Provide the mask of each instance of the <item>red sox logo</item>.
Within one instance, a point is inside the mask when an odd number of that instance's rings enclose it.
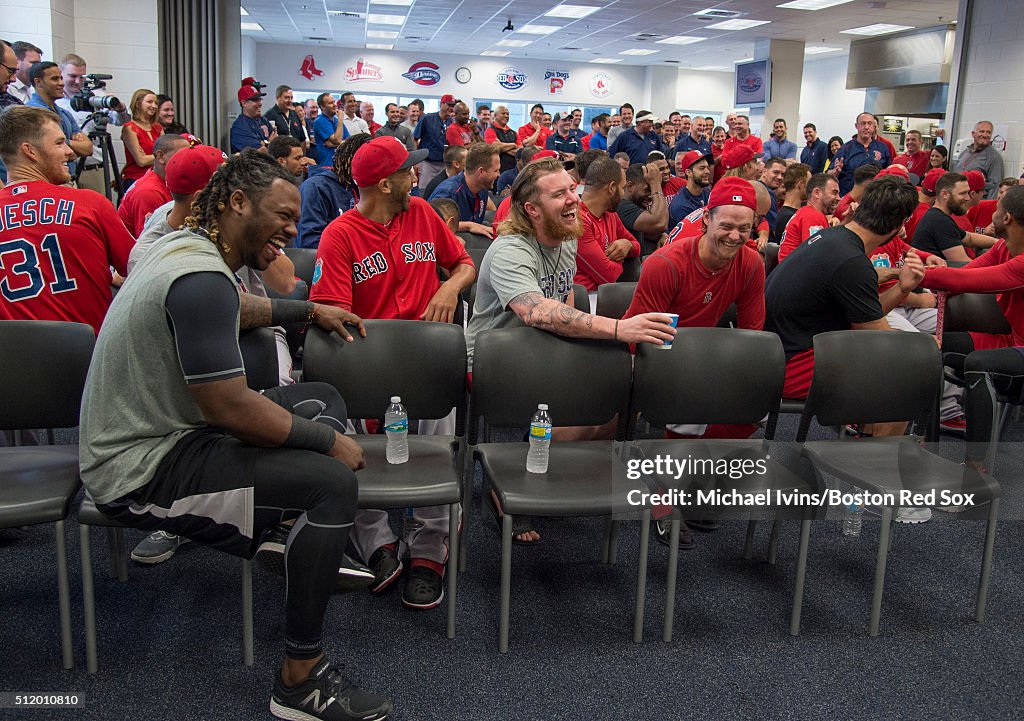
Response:
[[[313,80],[314,76],[321,77],[325,74],[323,71],[316,67],[314,56],[311,54],[305,56],[298,73],[308,80]]]
[[[703,304],[708,304],[711,302],[712,298],[712,291],[711,293],[710,291],[705,293]]]

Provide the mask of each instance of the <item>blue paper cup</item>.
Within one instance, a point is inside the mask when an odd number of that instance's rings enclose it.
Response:
[[[678,324],[679,316],[678,314],[670,313],[664,313],[671,318],[671,327],[676,328]],[[673,338],[668,339],[670,340],[664,341],[661,346],[657,346],[659,349],[668,350],[672,349]]]

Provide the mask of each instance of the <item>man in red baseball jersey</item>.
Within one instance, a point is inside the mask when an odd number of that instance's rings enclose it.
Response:
[[[133,237],[138,238],[142,231],[147,219],[156,209],[172,200],[171,194],[167,187],[165,179],[165,168],[171,158],[177,151],[190,146],[189,141],[181,135],[171,134],[162,134],[155,142],[153,148],[154,161],[152,166],[139,180],[132,184],[124,196],[117,211],[125,227]]]
[[[8,169],[8,185],[0,191],[0,320],[52,320],[88,323],[98,332],[111,301],[111,266],[124,276],[129,253],[135,243],[108,200],[92,190],[76,190],[64,186],[70,179],[66,163],[75,158],[56,116],[45,109],[14,105],[0,116],[0,154]]]
[[[789,222],[779,250],[778,261],[782,262],[790,253],[814,234],[830,225],[828,218],[834,212],[839,200],[839,191],[838,182],[829,174],[821,173],[813,176],[807,184],[807,204],[798,210]]]
[[[410,196],[414,165],[427,157],[427,150],[409,152],[399,139],[380,136],[361,147],[353,157],[351,175],[360,191],[357,207],[332,221],[321,236],[309,299],[350,310],[365,319],[395,319],[451,322],[461,293],[475,281],[475,267],[461,243],[426,200]],[[415,517],[421,526],[406,539],[411,559],[409,577],[403,596],[403,605],[417,610],[438,607],[443,597],[443,572],[447,557],[448,507],[415,508]],[[366,509],[357,514],[351,541],[374,572],[373,592],[383,592],[403,571],[397,539],[389,525],[387,511]],[[455,414],[439,421],[419,421],[420,434],[453,435]],[[437,267],[445,268],[451,276],[443,284],[438,280]]]

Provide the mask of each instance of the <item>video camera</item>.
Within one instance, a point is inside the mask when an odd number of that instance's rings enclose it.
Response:
[[[71,108],[78,112],[93,112],[114,109],[121,105],[121,101],[117,97],[109,95],[97,95],[95,91],[106,87],[105,81],[112,79],[113,75],[105,74],[85,74],[83,78],[83,86],[81,91],[70,99]]]

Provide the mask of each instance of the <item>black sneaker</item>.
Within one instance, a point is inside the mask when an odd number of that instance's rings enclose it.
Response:
[[[670,518],[654,521],[653,532],[654,538],[659,542],[666,546],[670,545],[671,522]],[[679,534],[679,550],[691,550],[695,548],[695,544],[693,534],[687,526],[685,522],[681,522]]]
[[[281,577],[285,577],[285,567],[284,556],[287,539],[291,530],[290,526],[278,525],[267,532],[256,552],[255,560],[272,573]],[[368,567],[356,561],[346,554],[342,560],[334,593],[342,593],[365,590],[373,583],[374,574]]]
[[[285,686],[277,673],[270,705],[271,713],[278,718],[294,721],[386,721],[394,706],[389,700],[358,688],[324,657],[313,669],[308,680],[291,688]]]
[[[402,573],[404,567],[402,562],[397,556],[395,549],[388,545],[384,545],[377,549],[371,556],[369,560],[369,566],[373,574],[373,581],[370,587],[371,592],[378,594],[387,589]]]
[[[403,595],[402,602],[405,607],[419,610],[428,610],[437,607],[443,599],[444,577],[428,567],[420,565],[410,566]]]

